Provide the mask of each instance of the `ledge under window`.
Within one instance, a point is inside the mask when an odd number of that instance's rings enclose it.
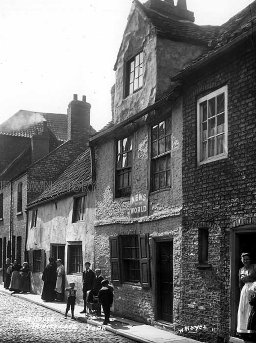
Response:
[[[16,215],[18,216],[23,214],[22,210],[21,212],[17,212]]]
[[[0,218],[0,221],[3,221],[3,218]]]
[[[212,268],[212,264],[206,263],[200,263],[196,265],[196,268],[201,270],[205,270],[210,269]]]

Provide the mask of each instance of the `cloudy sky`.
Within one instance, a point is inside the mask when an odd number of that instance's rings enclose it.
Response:
[[[80,100],[83,94],[87,96],[87,101],[91,103],[91,123],[98,130],[111,119],[110,102],[110,89],[114,81],[114,74],[113,67],[132,2],[132,0],[0,0],[0,124],[20,109],[57,113],[66,113],[67,106],[73,94],[77,93]],[[252,0],[187,0],[188,9],[195,12],[196,24],[209,24],[216,25],[224,23],[232,16],[252,2]]]

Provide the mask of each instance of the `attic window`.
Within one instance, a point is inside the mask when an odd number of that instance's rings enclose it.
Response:
[[[126,77],[126,90],[125,95],[127,96],[132,94],[139,90],[143,85],[143,52],[141,52],[127,62],[126,68],[127,72]]]

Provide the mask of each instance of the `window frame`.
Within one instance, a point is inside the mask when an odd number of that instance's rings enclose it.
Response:
[[[0,221],[3,221],[4,217],[3,219],[4,215],[4,202],[3,204],[4,200],[3,193],[0,193]]]
[[[30,228],[32,228],[36,227],[38,215],[38,209],[36,208],[37,209],[33,209],[31,215],[31,221]]]
[[[69,242],[67,246],[67,274],[75,274],[82,273],[83,269],[83,255],[82,242],[80,241],[76,242]],[[71,269],[71,250],[79,247],[79,251],[81,248],[81,255],[80,253],[81,260],[79,264],[80,266],[79,270],[74,271],[72,270]]]
[[[139,236],[137,235],[121,235],[120,237],[121,249],[121,260],[122,274],[122,278],[124,283],[132,283],[136,284],[140,283],[141,276],[140,273],[140,256],[139,247]],[[126,248],[126,252],[129,248],[131,251],[131,255],[129,256],[125,256],[125,250]],[[135,276],[137,270],[138,276],[138,281]],[[135,250],[135,256],[137,257],[133,257],[133,253]],[[133,276],[131,276],[132,272],[133,270],[134,272]],[[135,264],[137,264],[136,268]]]
[[[109,236],[110,252],[111,278],[112,283],[115,285],[126,284],[130,284],[139,285],[143,288],[147,289],[151,287],[151,268],[150,264],[151,256],[150,258],[149,238],[149,234],[131,234],[130,236],[134,236],[137,238],[138,242],[139,267],[140,279],[139,281],[128,281],[124,280],[123,252],[122,241],[122,236],[128,236],[127,234],[123,234],[116,236]]]
[[[204,96],[199,98],[197,101],[197,161],[198,165],[202,165],[208,163],[219,160],[224,159],[228,157],[228,86],[226,85],[212,92],[211,92]],[[202,124],[200,110],[200,104],[213,98],[217,99],[217,96],[221,94],[224,93],[224,132],[224,149],[223,153],[209,157],[208,156],[208,116],[207,119],[207,158],[201,161],[202,143],[203,143],[202,138],[202,132],[201,128]],[[216,138],[218,135],[215,131],[214,137]],[[213,117],[217,117],[216,113]],[[216,129],[216,123],[215,126]],[[208,114],[208,109],[207,112]],[[216,147],[216,142],[215,145]]]
[[[125,98],[134,94],[143,88],[144,82],[144,68],[145,70],[144,63],[144,58],[145,58],[143,50],[135,54],[133,57],[126,61],[125,66],[125,83],[124,81],[125,86],[124,95]],[[134,91],[134,81],[136,78],[138,81],[138,89],[137,87]],[[138,66],[135,66],[136,62],[135,62],[137,57],[139,57],[139,62]],[[134,77],[136,76],[136,67],[139,67],[138,68],[138,77]],[[133,84],[133,90],[131,93],[130,90],[130,85]],[[132,64],[133,62],[134,64],[134,68],[131,72]],[[133,72],[133,80],[131,83],[131,75]],[[142,72],[140,75],[140,66],[142,66]],[[142,79],[142,83],[140,86],[140,79]]]
[[[133,160],[134,157],[133,152],[133,145],[134,141],[133,138],[133,134],[131,134],[124,137],[116,139],[115,142],[115,194],[115,198],[126,198],[130,197],[132,190],[132,180],[133,174],[132,176]],[[119,168],[118,167],[118,158],[121,154],[123,159],[123,155],[127,154],[127,161],[129,152],[131,155],[131,164],[125,167]],[[121,174],[123,176],[128,173],[128,180],[130,180],[130,182],[128,186],[122,188],[118,187]],[[130,139],[130,143],[131,149],[127,150],[123,150],[123,141],[126,139]],[[118,152],[118,147],[120,141],[120,147],[122,147],[122,151]]]
[[[82,193],[84,194],[77,195],[73,197],[73,208],[72,219],[72,223],[74,223],[84,221],[86,220],[86,205],[87,193]],[[81,202],[83,205],[83,212],[80,212],[79,211],[79,219],[77,218],[78,210],[77,206],[78,204],[79,199],[82,199]],[[81,217],[81,213],[82,213],[82,220],[80,217]],[[81,210],[81,206],[80,204],[80,208]]]
[[[23,203],[22,199],[23,195],[23,183],[21,182],[19,182],[17,188],[17,215],[22,213],[22,207]]]
[[[33,263],[32,261],[33,269],[33,273],[37,273],[42,272],[42,250],[38,249],[39,250],[34,249],[36,250],[33,250],[32,255],[33,253]],[[38,256],[35,255],[39,254],[38,255]],[[40,259],[39,257],[40,254]]]
[[[197,268],[200,269],[207,269],[211,268],[211,264],[209,262],[209,238],[210,232],[208,227],[200,227],[198,230],[198,263]]]
[[[151,146],[150,144],[151,154],[151,165],[150,169],[151,173],[151,192],[157,192],[168,189],[172,188],[172,136],[173,138],[172,129],[172,114],[170,116],[163,118],[159,121],[151,124],[150,128]],[[158,183],[159,187],[157,189],[155,186],[154,175],[158,174],[159,175],[164,172],[165,174],[165,183],[164,187],[160,187],[160,177]],[[154,164],[158,164],[161,159],[162,161],[165,157],[165,169],[162,171],[155,172],[154,169],[155,168]],[[159,137],[159,126],[163,121],[165,124],[165,131],[164,135]],[[159,143],[163,138],[165,141],[165,151],[159,154]],[[157,132],[158,130],[157,139],[153,139],[153,130],[156,126],[158,127]],[[158,148],[156,149],[158,150],[156,155],[153,154],[153,143],[157,143]],[[170,174],[170,185],[167,184],[167,178],[168,180],[167,174],[168,170]],[[166,151],[167,141],[168,136],[170,145],[169,150]],[[168,119],[169,121],[170,132],[166,132],[167,123]],[[169,169],[167,166],[167,160],[169,157]]]
[[[62,264],[65,265],[65,255],[66,245],[64,244],[52,243],[50,244],[50,248],[51,256],[56,259],[54,260],[60,259],[62,260]],[[64,251],[63,258],[61,255],[59,251],[60,249],[64,249]],[[56,257],[55,254],[53,252],[54,249],[56,249]]]

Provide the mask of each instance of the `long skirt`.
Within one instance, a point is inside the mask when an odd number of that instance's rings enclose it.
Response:
[[[19,292],[20,290],[20,272],[18,271],[13,271],[11,277],[10,288],[8,288],[12,291],[14,291]]]
[[[5,273],[4,278],[4,288],[7,289],[9,288],[11,280],[11,274],[7,273]]]
[[[42,300],[47,301],[54,301],[56,296],[55,289],[55,282],[44,282],[44,284],[42,294],[41,296]]]
[[[237,319],[237,332],[246,334],[247,333],[251,333],[255,332],[252,330],[248,330],[249,317],[252,309],[252,307],[249,303],[249,297],[251,296],[252,292],[251,288],[253,283],[249,282],[244,285],[241,291]]]
[[[64,290],[65,280],[64,275],[60,275],[62,276],[57,276],[56,287],[55,289],[56,293],[56,299],[60,301],[63,301],[64,297]]]
[[[30,278],[29,273],[23,272],[19,273],[21,274],[20,279],[20,291],[25,292],[29,292],[30,290]]]

